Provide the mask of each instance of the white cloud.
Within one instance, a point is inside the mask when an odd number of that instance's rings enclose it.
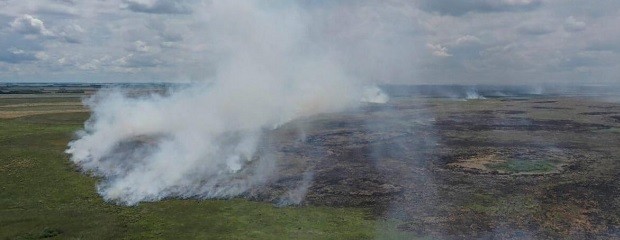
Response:
[[[439,57],[447,57],[452,56],[452,55],[448,53],[448,49],[445,47],[439,44],[435,44],[429,43],[427,44],[427,48],[431,51],[432,55]]]
[[[39,60],[45,60],[49,59],[49,55],[47,53],[40,51],[42,52],[37,52],[35,53],[35,57]]]
[[[133,68],[137,69],[144,68],[149,68],[159,66],[163,62],[154,55],[146,54],[133,54],[133,53],[122,57],[114,61],[117,66],[127,68]]]
[[[46,28],[43,21],[32,16],[27,14],[25,14],[16,18],[10,23],[10,27],[15,31],[22,34],[36,35],[51,36],[54,34]]]
[[[127,49],[128,51],[137,52],[143,52],[143,53],[151,51],[151,47],[146,43],[144,41],[138,40],[131,43],[131,44]]]
[[[620,1],[607,0],[596,4],[583,0],[568,2],[560,0],[445,0],[341,1],[337,3],[322,1],[297,1],[302,7],[313,8],[304,17],[316,23],[310,31],[329,31],[334,38],[336,49],[355,61],[342,61],[356,72],[382,72],[373,78],[406,83],[424,79],[431,83],[469,80],[457,80],[452,76],[461,76],[485,83],[495,83],[500,76],[522,71],[532,72],[531,81],[562,81],[574,71],[585,66],[597,72],[604,65],[609,73],[597,75],[606,77],[608,82],[618,81],[612,77],[620,74],[620,30],[617,26]],[[0,0],[0,48],[0,63],[21,70],[20,76],[32,75],[32,79],[46,79],[45,70],[53,66],[56,75],[68,79],[105,80],[112,74],[120,81],[129,81],[142,77],[163,80],[190,79],[196,81],[212,75],[213,63],[221,60],[213,57],[217,47],[212,45],[208,33],[215,31],[209,20],[209,4],[224,0],[193,1],[132,0],[80,1],[71,0],[9,1]],[[581,57],[583,51],[600,51],[609,54],[604,57]],[[247,16],[239,15],[226,20],[231,24],[240,24],[248,20]],[[8,73],[1,73],[0,81],[12,79]],[[333,42],[319,42],[315,47],[328,47]],[[398,47],[375,48],[386,42]],[[122,75],[128,69],[142,73]],[[407,63],[396,69],[392,62]],[[519,75],[505,77],[516,79]],[[557,59],[572,59],[563,62]],[[42,53],[49,55],[45,60]]]
[[[58,28],[58,29],[54,31],[54,34],[57,38],[69,43],[81,43],[82,41],[81,39],[85,32],[85,31],[80,25],[74,24],[70,24]]]
[[[477,44],[481,43],[481,40],[477,37],[470,35],[465,35],[458,37],[455,42],[455,45],[464,45]]]
[[[564,29],[571,32],[575,32],[584,30],[586,27],[586,23],[582,21],[577,20],[575,17],[571,16],[565,20],[564,27]]]

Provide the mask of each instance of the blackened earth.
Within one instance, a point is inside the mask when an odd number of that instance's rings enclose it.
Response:
[[[555,238],[611,239],[620,237],[620,114],[620,105],[575,97],[549,97],[540,96],[528,98],[501,98],[463,101],[451,99],[412,97],[398,97],[385,104],[369,104],[358,110],[334,114],[327,114],[292,122],[269,133],[267,137],[268,148],[278,160],[277,175],[264,186],[249,192],[247,198],[278,203],[294,189],[306,186],[308,191],[295,191],[306,196],[300,204],[369,208],[376,219],[397,220],[399,230],[412,232],[422,236],[453,239],[490,238],[510,239]]]

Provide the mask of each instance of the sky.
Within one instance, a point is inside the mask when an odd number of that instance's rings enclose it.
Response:
[[[309,40],[326,43],[315,45],[333,49],[342,63],[352,75],[369,75],[379,83],[422,84],[620,84],[620,1],[614,0],[396,0],[376,1],[366,0],[352,1],[302,0],[296,1],[265,1],[265,8],[289,7],[293,3],[309,20],[307,26]],[[0,82],[187,82],[206,81],[213,76],[213,64],[225,58],[213,44],[213,29],[250,20],[239,13],[239,17],[214,22],[209,11],[211,0],[92,0],[88,1],[68,0],[0,0]]]

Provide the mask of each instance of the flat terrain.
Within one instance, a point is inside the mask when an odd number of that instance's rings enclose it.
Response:
[[[6,114],[7,108],[20,108],[14,111],[38,112],[29,108],[49,107],[53,114],[29,114],[23,117],[0,118],[0,239],[195,239],[369,239],[374,237],[375,222],[371,220],[367,210],[358,208],[307,207],[296,207],[278,208],[269,203],[253,202],[241,199],[231,200],[170,200],[154,203],[145,203],[135,207],[124,207],[105,203],[95,192],[96,179],[81,174],[70,162],[63,152],[73,135],[88,117],[88,112],[73,112],[75,106],[80,103],[80,98],[64,99],[53,99],[36,96],[32,98],[7,98],[0,98],[0,115]]]
[[[434,238],[492,238],[511,239],[552,238],[613,239],[620,236],[620,105],[576,96],[528,96],[470,100],[438,98],[394,98],[388,104],[367,106],[358,111],[326,115],[298,121],[274,132],[274,146],[280,146],[282,176],[271,185],[250,197],[277,202],[284,189],[290,189],[303,183],[302,173],[311,173],[313,179],[303,203],[311,205],[354,207],[370,207],[377,220],[398,220],[397,228],[403,231]]]
[[[21,95],[12,97],[8,93],[0,99],[0,239],[36,239],[49,237],[59,239],[299,239],[410,239],[419,238],[460,239],[483,238],[520,239],[543,238],[620,239],[620,104],[573,96],[545,96],[503,97],[465,101],[456,99],[428,97],[394,97],[389,103],[380,105],[369,104],[357,110],[342,113],[321,115],[295,121],[267,134],[262,149],[271,149],[278,160],[278,175],[266,186],[233,200],[169,200],[130,207],[117,206],[103,202],[95,190],[96,179],[82,174],[72,165],[63,152],[74,131],[79,130],[89,114],[81,105],[79,97],[49,98],[44,95]],[[302,189],[305,196],[289,196],[296,189]],[[301,206],[287,206],[287,200],[295,202],[301,199]]]

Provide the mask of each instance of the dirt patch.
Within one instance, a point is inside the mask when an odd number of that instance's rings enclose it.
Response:
[[[465,154],[445,157],[444,162],[447,162],[446,166],[448,169],[479,174],[503,174],[518,175],[549,174],[558,173],[564,170],[568,166],[575,161],[570,155],[565,153],[565,150],[555,149],[551,150],[541,149],[519,148],[510,147],[512,148],[486,149],[474,154]]]
[[[479,172],[492,172],[488,167],[489,164],[493,164],[502,163],[506,161],[504,159],[500,159],[497,154],[488,154],[486,155],[481,155],[471,156],[463,158],[459,158],[454,162],[447,164],[447,167],[451,169],[455,169],[468,171]]]

